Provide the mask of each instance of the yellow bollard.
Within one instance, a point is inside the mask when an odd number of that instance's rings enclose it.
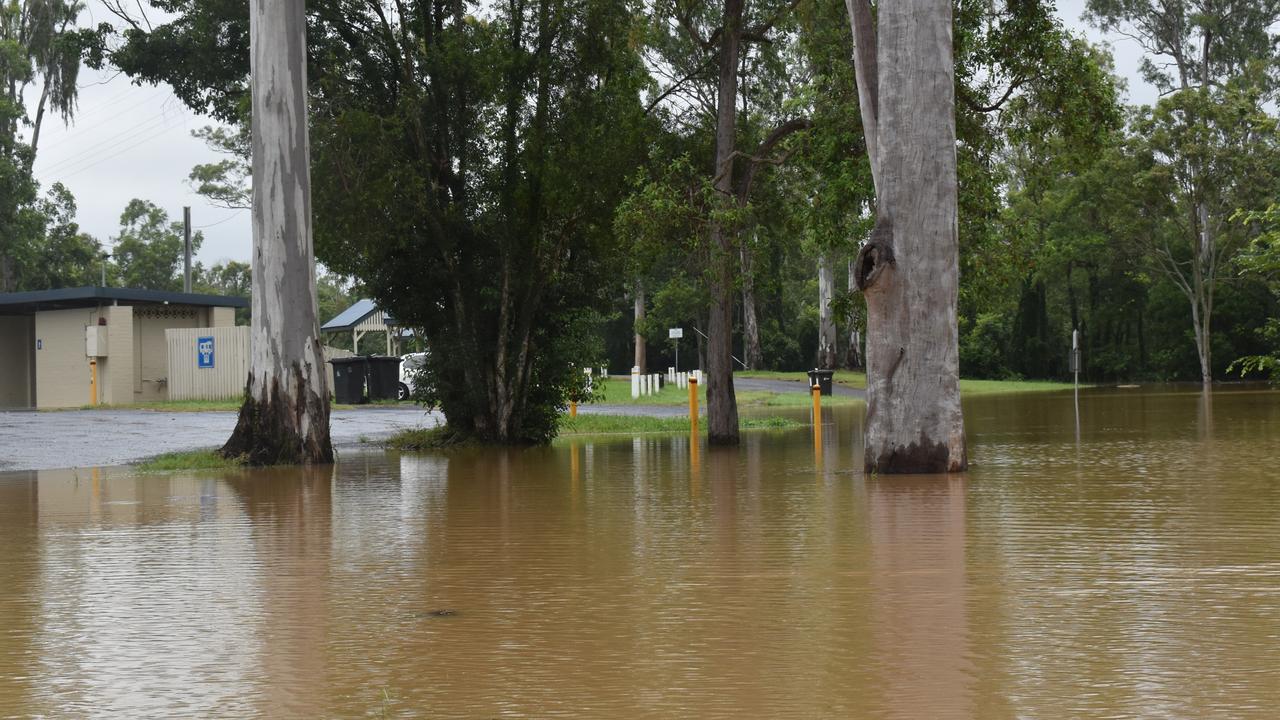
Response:
[[[570,401],[570,418],[577,418],[578,404],[576,401]]]
[[[699,418],[698,395],[698,383],[696,379],[690,378],[688,382],[689,404],[689,414],[691,427],[696,435],[698,428]]]
[[[700,437],[696,423],[692,429],[690,435],[690,497],[696,499],[700,493],[701,468],[700,457]]]
[[[819,385],[815,384],[811,388],[813,407],[813,420],[815,449],[820,452],[821,448],[822,425],[821,410],[821,390]]]
[[[91,375],[90,380],[90,405],[96,406],[98,403],[97,379],[97,366],[96,359],[91,358],[89,362]]]

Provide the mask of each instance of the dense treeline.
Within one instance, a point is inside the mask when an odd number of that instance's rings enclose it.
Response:
[[[354,3],[343,0],[309,0],[309,47],[318,257],[424,333],[431,347],[436,400],[461,434],[509,442],[546,440],[555,430],[555,411],[576,388],[581,364],[665,369],[674,359],[666,328],[682,326],[681,365],[714,365],[726,346],[741,366],[780,369],[860,365],[866,310],[849,277],[875,212],[846,5],[838,0],[665,0],[613,4],[591,0],[516,0],[487,6],[455,0]],[[1085,380],[1219,380],[1231,373],[1268,371],[1278,350],[1274,236],[1280,162],[1275,133],[1277,0],[1232,4],[1089,1],[1088,20],[1101,30],[1138,37],[1148,55],[1142,72],[1162,93],[1154,107],[1128,107],[1106,52],[1063,28],[1049,3],[1035,0],[957,0],[954,17],[960,248],[960,364],[970,377],[1064,378],[1073,329],[1080,332]],[[186,104],[228,125],[201,134],[229,160],[192,171],[193,186],[230,207],[244,202],[247,173],[247,9],[238,0],[151,0],[174,19],[152,27],[117,3],[118,27],[75,38],[87,61],[112,63],[140,82],[168,83]]]

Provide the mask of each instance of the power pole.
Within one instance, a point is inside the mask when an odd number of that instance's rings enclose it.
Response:
[[[184,293],[192,293],[192,254],[191,231],[191,209],[188,205],[184,207]]]

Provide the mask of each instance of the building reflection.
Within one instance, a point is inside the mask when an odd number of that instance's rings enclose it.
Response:
[[[974,717],[974,683],[966,602],[965,504],[967,479],[961,476],[875,476],[867,479],[871,559],[871,624],[875,666],[881,671],[885,716],[905,719]]]
[[[40,624],[38,563],[39,551],[38,514],[38,485],[36,472],[0,473],[0,556],[0,682],[0,717],[32,716],[41,714],[33,693],[31,668],[36,665],[35,639]]]

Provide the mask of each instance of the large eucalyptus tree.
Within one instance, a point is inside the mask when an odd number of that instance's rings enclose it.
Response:
[[[847,0],[855,41],[855,64],[862,119],[877,197],[875,228],[859,253],[854,276],[867,301],[867,408],[865,466],[868,471],[891,473],[955,472],[968,467],[959,390],[957,308],[959,271],[954,73],[951,0],[904,0],[882,3],[874,20],[869,0]]]
[[[305,0],[252,0],[250,5],[253,189],[252,343],[250,372],[237,426],[220,453],[232,457],[242,456],[257,465],[328,463],[334,460],[329,431],[329,397],[318,325],[313,245],[307,107]]]

